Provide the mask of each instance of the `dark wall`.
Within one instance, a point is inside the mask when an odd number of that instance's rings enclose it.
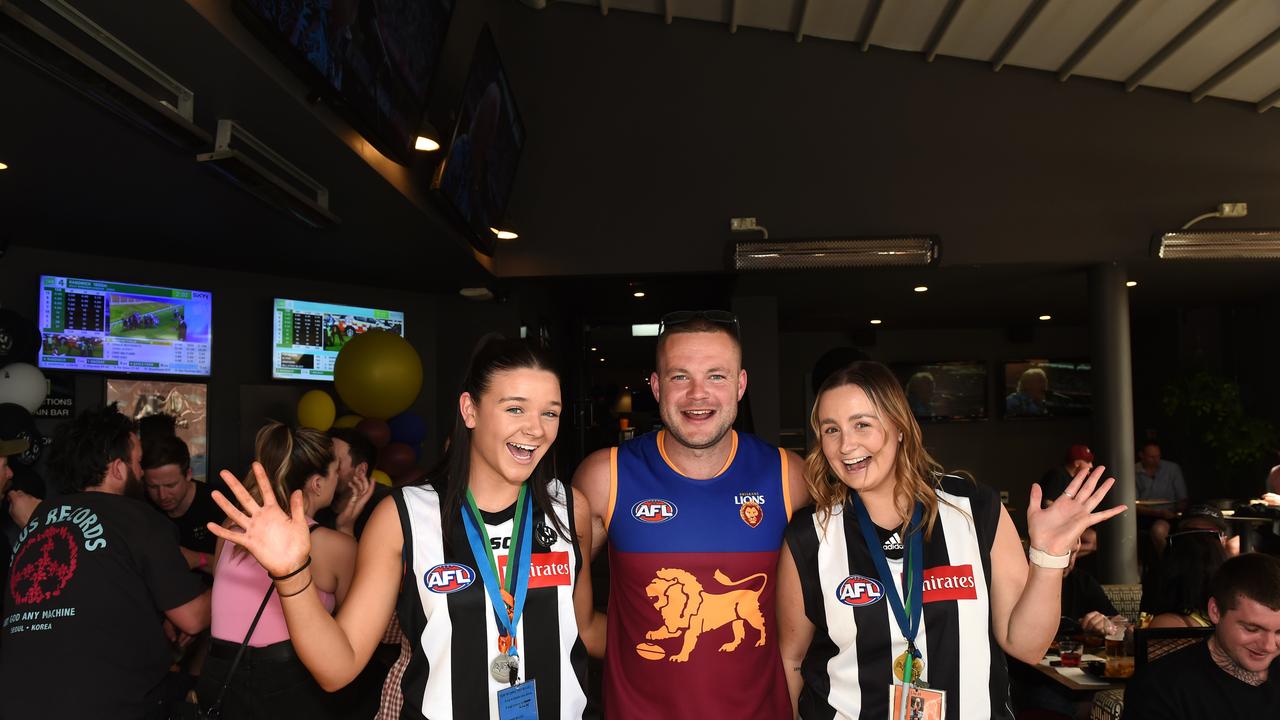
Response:
[[[986,361],[989,370],[988,419],[981,421],[922,424],[926,448],[948,470],[966,470],[988,485],[1008,492],[1015,522],[1023,524],[1030,485],[1061,460],[1071,443],[1092,443],[1093,422],[1088,418],[1048,418],[1001,420],[1004,391],[1002,372],[1003,362],[1039,357],[1054,359],[1076,359],[1089,356],[1087,328],[1081,327],[1036,327],[1028,342],[1012,341],[1003,328],[979,328],[955,330],[877,330],[874,345],[861,347],[872,359],[889,364],[899,362]],[[806,427],[813,400],[809,379],[815,362],[829,349],[852,345],[846,333],[780,332],[778,345],[787,350],[781,354],[781,424],[784,430],[801,430]],[[1115,460],[1099,458],[1098,462],[1112,464]]]
[[[279,296],[404,310],[406,337],[419,353],[424,365],[424,385],[413,409],[429,421],[429,438],[435,437],[438,429],[431,425],[437,405],[438,367],[452,365],[456,345],[440,342],[439,307],[452,307],[452,298],[392,291],[374,287],[313,281],[164,263],[66,253],[13,246],[0,261],[0,304],[30,318],[36,318],[39,275],[48,274],[143,283],[206,290],[213,292],[213,367],[208,387],[210,470],[227,468],[241,473],[251,458],[254,433],[267,418],[295,422],[297,400],[305,391],[319,387],[336,396],[332,383],[271,381],[272,298]],[[76,373],[77,407],[82,409],[104,401],[106,374]],[[435,448],[426,447],[423,460],[428,462]]]
[[[1184,94],[1144,88],[1128,95],[1120,84],[1077,77],[1060,84],[1052,74],[1009,67],[996,74],[984,63],[941,57],[929,64],[916,54],[810,39],[798,45],[790,35],[684,20],[666,26],[658,17],[558,3],[539,13],[514,5],[493,20],[530,136],[510,207],[525,238],[502,249],[495,260],[501,276],[722,270],[730,216],[754,215],[778,238],[922,231],[942,234],[945,264],[1052,261],[1066,263],[1145,257],[1151,232],[1176,227],[1225,200],[1250,202],[1249,226],[1280,225],[1280,188],[1272,181],[1280,156],[1280,113],[1257,114],[1251,105],[1214,99],[1191,105]]]

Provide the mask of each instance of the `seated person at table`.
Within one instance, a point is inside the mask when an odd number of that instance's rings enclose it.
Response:
[[[1266,482],[1265,492],[1262,499],[1268,506],[1280,506],[1280,465],[1276,465],[1269,472]]]
[[[1280,560],[1252,552],[1226,561],[1213,579],[1207,613],[1216,630],[1208,640],[1174,652],[1140,669],[1126,689],[1124,717],[1128,720],[1192,720],[1226,718],[1276,718],[1280,710]]]
[[[1170,504],[1137,506],[1139,528],[1148,532],[1157,554],[1163,552],[1170,528],[1170,520],[1177,518],[1179,512],[1185,508],[1188,495],[1185,481],[1180,466],[1170,461],[1163,460],[1160,445],[1149,440],[1140,447],[1139,460],[1135,468],[1136,500],[1168,500]]]
[[[1227,557],[1220,538],[1216,530],[1179,530],[1169,536],[1165,552],[1143,580],[1142,610],[1154,616],[1149,627],[1207,627],[1210,623],[1207,612],[1210,580]]]
[[[1074,444],[1069,447],[1062,464],[1056,466],[1044,474],[1040,481],[1046,502],[1050,502],[1061,494],[1077,472],[1082,470],[1087,471],[1093,468],[1094,454],[1085,444]]]

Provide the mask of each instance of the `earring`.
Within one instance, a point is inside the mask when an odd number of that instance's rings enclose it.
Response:
[[[900,431],[898,440],[900,443],[903,442],[904,438],[904,434],[901,432]]]

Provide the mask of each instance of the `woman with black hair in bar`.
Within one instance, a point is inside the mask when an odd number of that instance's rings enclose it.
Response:
[[[333,691],[349,683],[370,658],[395,611],[413,652],[401,683],[404,699],[401,718],[510,718],[533,707],[542,718],[580,718],[586,711],[586,654],[603,655],[604,621],[593,612],[588,562],[590,543],[589,507],[581,495],[553,477],[550,449],[558,433],[562,408],[559,381],[544,353],[520,341],[490,338],[477,350],[464,379],[449,450],[431,485],[403,487],[377,506],[361,538],[354,583],[335,619],[326,612],[314,588],[309,565],[310,540],[296,494],[287,512],[268,495],[258,504],[228,471],[222,474],[244,511],[215,496],[242,533],[211,526],[211,531],[246,548],[273,575],[297,654],[323,688]]]

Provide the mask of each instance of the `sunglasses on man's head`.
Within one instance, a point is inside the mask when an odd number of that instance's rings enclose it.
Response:
[[[685,310],[668,313],[660,319],[659,334],[663,333],[668,328],[700,320],[724,326],[729,329],[734,336],[738,336],[740,331],[738,318],[731,312],[720,310],[711,310],[689,311]]]

